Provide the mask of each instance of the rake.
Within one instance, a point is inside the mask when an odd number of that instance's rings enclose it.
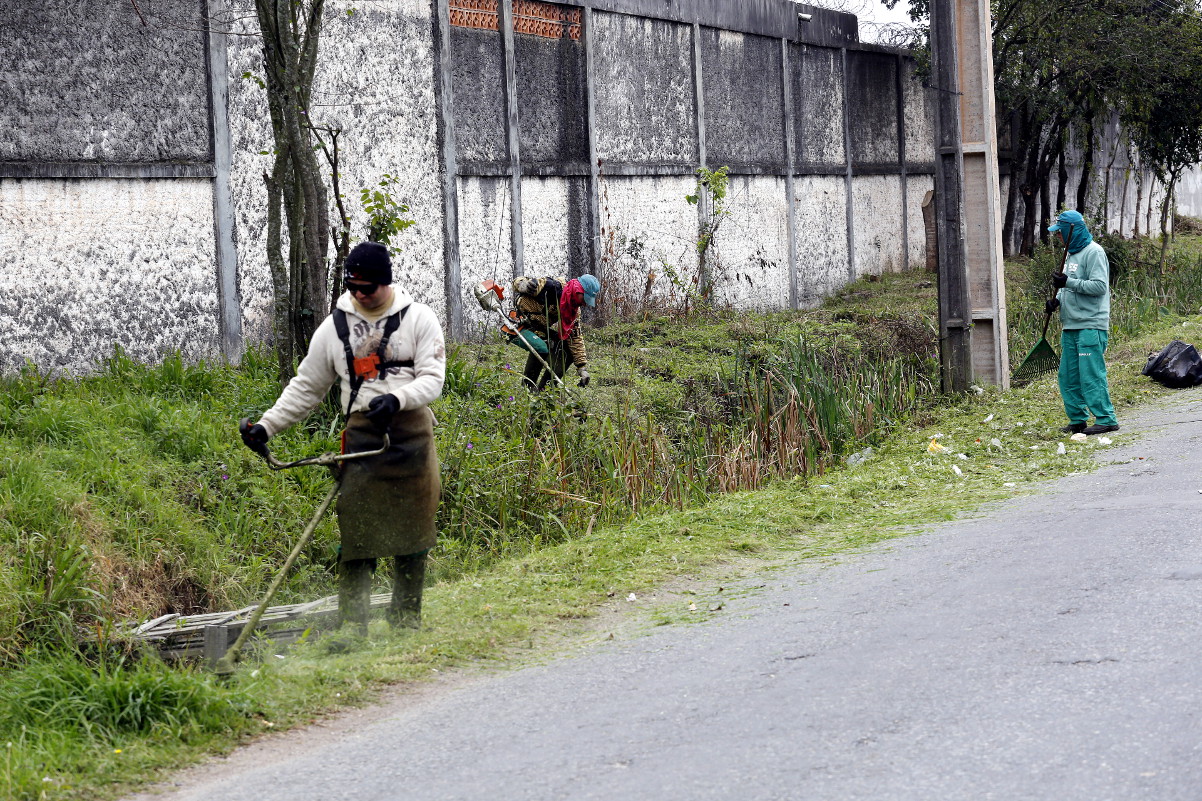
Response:
[[[1052,317],[1049,309],[1045,314],[1045,318],[1040,339],[1010,376],[1012,383],[1020,386],[1029,383],[1050,372],[1056,371],[1059,367],[1059,356],[1045,337]],[[1065,247],[1057,273],[1062,274],[1068,253],[1067,243],[1071,241],[1072,227],[1070,222],[1068,234],[1065,239]]]

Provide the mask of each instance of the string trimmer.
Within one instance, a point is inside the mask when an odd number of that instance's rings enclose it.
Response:
[[[339,492],[341,485],[341,478],[333,468],[339,463],[379,455],[386,452],[390,444],[388,435],[384,433],[382,446],[378,450],[353,453],[349,454],[329,452],[288,462],[282,462],[272,455],[266,445],[254,449],[268,464],[274,472],[303,466],[328,466],[335,475],[334,483],[299,538],[261,601],[231,647],[216,663],[213,671],[220,676],[228,676],[234,673],[243,647],[253,632],[291,567],[312,536],[318,524]],[[240,421],[240,429],[245,431],[252,425],[248,417]]]
[[[1052,311],[1045,308],[1045,318],[1040,339],[1012,374],[1012,382],[1020,385],[1028,383],[1047,373],[1057,370],[1059,366],[1059,357],[1056,352],[1046,338]],[[1068,233],[1065,239],[1065,246],[1061,261],[1057,271],[1057,275],[1062,274],[1064,269],[1068,253],[1068,244],[1071,240],[1072,230],[1072,223],[1070,223]]]

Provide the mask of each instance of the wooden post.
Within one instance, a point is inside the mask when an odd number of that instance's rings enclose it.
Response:
[[[902,255],[900,270],[905,271],[910,270],[909,247],[909,204],[906,162],[905,92],[905,57],[899,53],[896,60],[896,75],[895,88],[897,108],[898,161],[900,173],[900,184],[902,231]]]
[[[842,115],[845,153],[845,201],[848,277],[849,283],[857,279],[854,214],[852,137],[851,128],[849,64],[848,52],[846,48],[841,49],[843,101]]]
[[[960,110],[956,54],[957,44],[954,0],[932,0],[930,30],[933,70],[933,91],[937,92],[936,171],[935,194],[939,268],[940,345],[942,384],[944,392],[965,392],[973,382],[971,313],[962,218],[962,160],[960,130]]]
[[[220,624],[208,625],[204,627],[203,658],[206,665],[211,669],[216,666],[217,662],[226,654],[229,646],[229,626]]]
[[[706,129],[705,118],[704,79],[702,66],[700,25],[695,22],[692,26],[692,38],[693,74],[695,97],[695,117],[699,167],[707,168]],[[703,298],[708,299],[712,288],[712,277],[708,263],[708,248],[698,254],[698,288]],[[699,191],[697,204],[698,224],[698,238],[703,227],[708,221],[711,210],[707,191]],[[695,173],[694,180],[698,177]]]
[[[592,274],[604,284],[606,277],[602,268],[602,261],[604,244],[601,239],[600,194],[600,166],[597,148],[594,50],[595,42],[593,27],[593,8],[585,7],[582,11],[584,29],[583,34],[586,67],[585,72],[587,111],[587,125],[590,167],[589,186],[589,205],[591,232],[591,250]]]
[[[955,52],[958,75],[962,166],[963,229],[966,249],[966,269],[973,328],[972,345],[974,377],[979,381],[1008,387],[1010,375],[1002,242],[1002,225],[993,70],[990,6],[987,0],[955,0],[957,46]]]
[[[938,241],[936,227],[936,213],[934,201],[934,190],[929,190],[925,193],[922,205],[922,211],[924,227],[926,248],[926,256],[925,269],[930,272],[938,273]]]

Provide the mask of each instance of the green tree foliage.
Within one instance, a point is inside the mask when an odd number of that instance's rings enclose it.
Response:
[[[1038,236],[1045,237],[1048,218],[1071,199],[1083,211],[1093,170],[1099,130],[1111,115],[1118,114],[1131,146],[1166,184],[1173,179],[1167,154],[1177,152],[1170,163],[1184,165],[1191,162],[1187,131],[1198,126],[1188,109],[1198,106],[1202,53],[1197,37],[1198,13],[1193,0],[995,0],[991,2],[996,103],[999,127],[1012,153],[1012,183],[1006,206],[1004,241],[1008,247],[1020,229],[1020,252],[1032,253]],[[1070,187],[1064,152],[1072,144],[1080,151],[1083,169],[1075,187]],[[911,17],[920,25],[929,18],[931,0],[912,0]],[[1054,171],[1059,192],[1054,200],[1049,194]],[[897,0],[881,0],[891,8]]]

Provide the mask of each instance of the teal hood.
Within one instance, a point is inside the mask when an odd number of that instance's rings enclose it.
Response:
[[[1092,235],[1089,231],[1082,215],[1076,211],[1069,210],[1061,213],[1053,224],[1048,227],[1048,231],[1053,232],[1064,231],[1067,235],[1071,227],[1071,237],[1067,245],[1069,253],[1078,253],[1093,241]]]

